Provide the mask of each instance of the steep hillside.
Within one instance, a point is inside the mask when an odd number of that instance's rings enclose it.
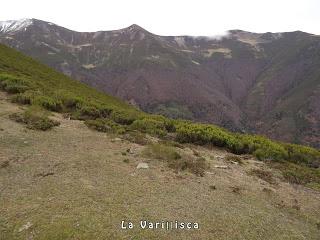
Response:
[[[155,35],[136,25],[121,30],[86,33],[75,32],[50,23],[34,19],[17,22],[13,21],[2,25],[0,32],[0,41],[23,52],[64,73],[107,93],[121,98],[149,112],[160,113],[170,117],[191,119],[214,123],[232,130],[261,133],[280,140],[308,144],[319,148],[319,115],[317,109],[319,98],[317,88],[319,88],[319,65],[320,37],[302,32],[282,33],[253,33],[237,30],[230,31],[228,35],[216,38],[183,36],[161,36]]]

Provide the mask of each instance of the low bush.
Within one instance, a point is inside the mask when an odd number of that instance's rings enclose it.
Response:
[[[135,120],[139,119],[139,114],[137,112],[131,111],[125,111],[115,110],[111,113],[110,117],[114,122],[125,125],[129,125],[133,123]]]
[[[127,132],[124,136],[124,140],[125,139],[131,142],[141,145],[146,145],[150,142],[149,141],[146,137],[145,134],[138,131],[129,131],[131,132]]]
[[[21,93],[12,95],[10,98],[11,102],[20,104],[27,105],[31,104],[32,100],[32,95],[30,94],[26,94],[26,91],[25,93]]]
[[[175,149],[175,148],[161,144],[155,144],[152,144],[146,147],[143,152],[144,156],[150,157],[158,159],[170,161],[171,160],[176,160],[181,158],[181,156]]]
[[[159,144],[152,144],[146,147],[143,152],[144,156],[162,160],[166,161],[169,167],[177,171],[181,171],[188,170],[198,176],[204,176],[205,171],[208,167],[208,164],[207,164],[205,159],[200,157],[196,158],[187,157],[187,156],[183,157],[178,153],[174,147],[169,146],[161,144],[157,143]]]
[[[33,105],[38,105],[50,111],[59,112],[61,112],[63,108],[63,105],[61,100],[52,97],[44,96],[38,96],[34,98],[32,102]]]
[[[284,177],[288,182],[296,184],[308,184],[313,183],[320,184],[320,170],[318,169],[314,169],[303,166],[300,166],[296,164],[285,164],[286,167],[282,166],[281,169]]]
[[[184,158],[174,159],[168,162],[168,166],[173,169],[177,171],[182,171],[187,170],[196,175],[201,177],[205,175],[205,170],[208,169],[208,164],[207,164],[205,159],[201,157],[197,158],[193,158],[183,157]]]
[[[259,178],[271,184],[276,184],[276,181],[273,176],[272,172],[261,169],[253,169],[248,173],[251,175],[257,176]]]
[[[102,117],[100,113],[99,109],[93,106],[92,106],[84,105],[86,106],[82,106],[79,110],[79,116],[82,120],[89,119],[96,119]]]
[[[130,125],[131,129],[138,130],[144,133],[148,133],[148,134],[157,136],[162,137],[166,135],[167,133],[164,122],[158,121],[154,119],[145,118],[136,120]]]
[[[29,87],[28,84],[24,79],[10,75],[6,74],[0,74],[0,87],[5,91],[11,94],[22,93],[30,89],[30,85]]]
[[[90,120],[86,120],[85,123],[89,128],[102,132],[106,132],[122,134],[126,132],[126,128],[116,123],[109,119],[105,119],[97,118],[99,119]]]
[[[289,161],[294,163],[303,164],[309,167],[316,168],[320,168],[320,152],[315,149],[309,147],[293,144],[283,144],[284,148],[287,150],[288,154],[288,159],[291,160]]]
[[[59,96],[60,96],[62,103],[65,109],[65,111],[76,111],[76,110],[81,108],[82,105],[84,105],[84,100],[81,98],[73,95],[69,93],[61,92],[62,93],[57,92],[56,95]]]
[[[17,122],[26,124],[27,128],[36,130],[40,130],[45,131],[61,124],[59,122],[48,118],[49,113],[46,111],[38,107],[31,107],[23,113],[15,113],[10,115],[9,118]]]
[[[244,135],[232,133],[228,131],[218,127],[212,125],[200,124],[185,123],[181,123],[176,126],[177,131],[176,141],[183,143],[191,143],[203,145],[207,144],[211,144],[215,146],[227,148],[231,152],[237,154],[252,154],[256,156],[259,160],[283,160],[288,158],[288,154],[285,148],[280,144],[276,142],[270,140],[264,137],[255,135]]]
[[[185,122],[176,124],[176,130],[177,134],[176,139],[178,142],[185,143],[193,143],[203,145],[208,144],[212,144],[216,146],[222,147],[226,146],[227,140],[233,138],[233,136],[225,131],[219,128],[212,125],[199,124],[183,123]]]

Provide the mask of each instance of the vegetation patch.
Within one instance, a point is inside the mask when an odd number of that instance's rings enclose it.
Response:
[[[305,185],[316,190],[320,190],[320,169],[318,168],[311,168],[307,166],[286,161],[281,161],[283,162],[274,162],[270,163],[271,168],[272,167],[280,170],[285,180],[292,184],[300,184]]]
[[[99,119],[91,120],[86,120],[85,123],[89,128],[102,132],[108,132],[122,134],[126,132],[126,130],[124,126],[120,125],[109,119],[105,119],[97,118]]]
[[[30,88],[28,84],[23,78],[14,76],[7,74],[1,74],[0,77],[0,88],[11,94],[22,93],[26,91]]]
[[[182,156],[178,153],[174,147],[169,146],[161,144],[152,144],[148,146],[147,146],[143,152],[144,156],[153,158],[163,160],[167,162],[169,167],[177,171],[181,171],[188,170],[193,173],[199,176],[204,176],[205,171],[208,167],[208,163],[207,165],[205,158],[194,158],[186,156]]]
[[[169,160],[167,161],[181,159],[181,155],[175,150],[175,148],[161,144],[155,143],[156,144],[151,144],[146,147],[143,152],[144,156],[149,157],[150,157],[162,160]]]
[[[138,131],[130,131],[126,133],[123,137],[125,139],[131,142],[141,145],[147,145],[149,142],[149,140],[147,139],[145,134]]]
[[[14,113],[9,116],[10,118],[11,119],[17,122],[26,124],[27,128],[36,130],[40,130],[45,131],[50,129],[56,126],[58,126],[61,124],[57,121],[53,120],[48,117],[49,116],[49,112],[45,111],[45,110],[38,107],[33,106],[28,109],[23,113]]]
[[[236,163],[240,164],[240,165],[244,163],[243,161],[239,156],[235,155],[227,155],[225,158],[225,160],[229,162]]]
[[[111,114],[111,119],[117,123],[125,125],[129,125],[133,123],[133,122],[139,118],[139,114],[135,112],[131,111],[113,111]]]
[[[148,133],[148,134],[157,136],[162,137],[164,137],[167,133],[164,122],[158,120],[147,118],[142,118],[144,119],[139,119],[134,121],[131,125],[131,129],[136,130],[138,130],[144,133]]]
[[[248,173],[251,175],[257,176],[259,178],[271,184],[276,184],[276,181],[271,171],[267,171],[262,169],[253,169]]]

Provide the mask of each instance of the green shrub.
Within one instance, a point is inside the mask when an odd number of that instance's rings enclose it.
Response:
[[[56,95],[60,96],[63,105],[66,111],[74,111],[81,108],[82,105],[84,105],[84,101],[79,97],[71,95],[73,94],[60,93],[62,94],[56,93]]]
[[[32,99],[31,95],[29,95],[24,93],[21,93],[13,95],[10,97],[11,102],[20,104],[27,105],[31,104],[32,100]]]
[[[303,164],[309,167],[318,168],[320,168],[320,152],[315,149],[309,147],[293,144],[283,144],[284,148],[286,149],[288,153],[288,157],[289,161],[294,163]]]
[[[102,117],[100,114],[99,108],[98,110],[96,107],[92,106],[84,105],[86,106],[82,106],[79,111],[81,119],[94,119]]]
[[[138,130],[144,133],[147,133],[151,135],[155,135],[161,137],[165,136],[167,133],[164,122],[158,121],[154,119],[145,118],[136,120],[130,125],[131,129]]]
[[[21,78],[6,74],[0,74],[0,87],[7,92],[11,94],[22,93],[26,91],[30,88],[25,80]]]
[[[131,131],[129,132],[124,135],[124,139],[125,139],[131,142],[141,145],[147,145],[149,142],[144,133],[142,133],[138,131]]]
[[[122,126],[116,123],[109,119],[104,119],[98,118],[100,119],[90,120],[86,120],[85,123],[89,128],[99,131],[104,132],[110,132],[115,133],[122,134],[126,132],[126,129]]]
[[[110,116],[113,121],[117,123],[125,125],[129,125],[133,123],[133,122],[139,118],[139,114],[136,112],[130,111],[126,111],[114,110],[113,112],[112,110],[111,116]]]
[[[39,107],[31,107],[23,113],[15,113],[10,115],[9,118],[17,122],[26,124],[27,128],[36,130],[40,130],[45,131],[61,124],[59,122],[48,118],[49,113]]]
[[[46,96],[36,96],[32,102],[32,104],[41,106],[42,107],[50,111],[61,112],[63,108],[62,102],[61,100]]]
[[[260,160],[284,160],[288,158],[288,153],[286,149],[279,143],[270,140],[264,137],[255,135],[242,135],[229,132],[223,129],[212,125],[187,123],[183,122],[184,123],[178,123],[176,127],[177,137],[176,135],[176,140],[183,143],[191,143],[204,145],[205,144],[211,144],[220,147],[224,147],[233,153],[238,154],[253,154]]]

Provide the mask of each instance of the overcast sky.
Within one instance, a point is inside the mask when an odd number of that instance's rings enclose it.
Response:
[[[219,34],[231,29],[238,29],[256,32],[279,32],[300,30],[320,35],[320,0],[207,0],[198,0],[194,1],[186,0],[94,0],[87,1],[81,0],[52,0],[48,1],[42,0],[3,0],[0,5],[1,11],[0,20],[8,20],[24,18],[35,18],[52,22],[73,30],[82,31],[112,30],[126,27],[134,23],[154,33],[161,35],[202,35],[211,36]]]

